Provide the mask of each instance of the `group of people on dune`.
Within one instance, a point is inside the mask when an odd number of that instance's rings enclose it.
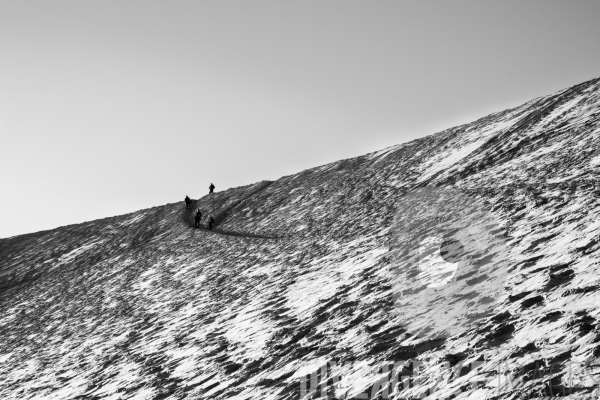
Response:
[[[195,228],[200,228],[200,225],[202,217],[202,213],[200,209],[198,208],[195,213],[194,217],[195,223]],[[212,230],[213,227],[215,222],[213,217],[209,216],[207,223],[209,230]],[[192,200],[186,195],[185,199],[186,209],[190,209],[192,206]],[[209,194],[212,194],[215,188],[214,184],[212,182],[209,187]]]

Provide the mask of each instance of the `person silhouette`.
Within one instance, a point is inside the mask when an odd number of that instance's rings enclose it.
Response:
[[[197,209],[195,216],[195,228],[200,228],[200,223],[202,215],[202,214],[200,210],[201,209]]]
[[[209,195],[211,192],[212,194],[215,188],[214,184],[212,182],[209,187]]]
[[[185,199],[186,209],[189,209],[191,206],[191,199],[186,195]]]
[[[211,216],[208,221],[209,230],[212,230],[214,224],[214,220],[212,216]]]

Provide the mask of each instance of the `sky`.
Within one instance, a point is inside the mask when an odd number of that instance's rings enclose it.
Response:
[[[277,178],[337,160],[360,155],[438,132],[600,76],[600,23],[600,0],[461,1],[222,1],[111,1],[62,1],[0,0],[0,238],[116,215],[205,195],[212,181],[219,190]]]

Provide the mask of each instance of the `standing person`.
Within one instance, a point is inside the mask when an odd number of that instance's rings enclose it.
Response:
[[[197,209],[195,216],[195,226],[196,228],[200,228],[200,223],[202,215],[202,214],[200,210],[201,209]]]
[[[212,191],[216,188],[215,187],[212,182],[209,187],[209,194],[212,193],[214,192]]]
[[[212,230],[214,224],[214,220],[212,216],[211,216],[208,221],[208,225],[210,230]]]
[[[186,209],[189,209],[191,206],[191,199],[186,195],[185,199]]]

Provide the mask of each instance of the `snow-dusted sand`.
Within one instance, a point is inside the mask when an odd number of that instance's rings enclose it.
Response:
[[[600,232],[600,79],[596,79],[435,135],[353,159],[340,161],[272,181],[205,195],[193,205],[216,215],[217,231],[194,230],[183,202],[48,231],[0,240],[0,396],[4,399],[256,399],[416,397],[478,399],[570,394],[571,398],[592,398],[600,381],[600,257],[598,240]],[[492,241],[477,252],[481,286],[459,307],[447,302],[446,283],[456,278],[453,267],[443,264],[430,248],[441,243],[431,234],[418,243],[408,239],[421,222],[423,208],[407,208],[405,199],[419,188],[456,189],[497,221],[498,230],[481,234],[506,238],[501,253]],[[431,285],[431,296],[422,296],[412,303],[398,306],[398,277],[414,265],[415,259],[428,266],[417,279]],[[414,332],[424,319],[442,322],[437,331]],[[468,307],[479,312],[466,323],[462,319]],[[399,238],[405,241],[407,253],[397,253]]]

